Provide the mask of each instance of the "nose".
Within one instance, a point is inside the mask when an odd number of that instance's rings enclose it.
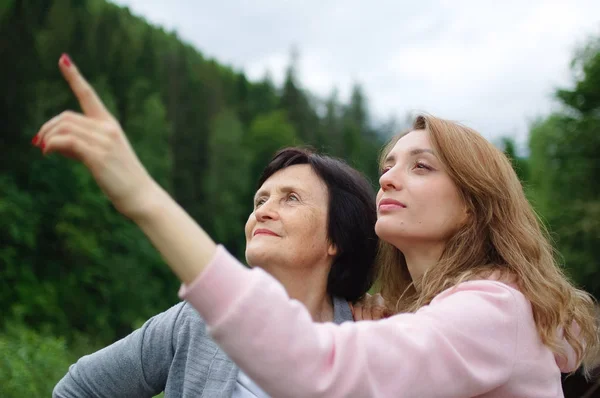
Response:
[[[397,190],[402,186],[397,175],[395,168],[393,167],[382,174],[379,180],[380,187],[384,191],[393,190]]]
[[[275,220],[279,219],[279,215],[277,206],[276,201],[273,197],[268,199],[261,205],[255,209],[254,213],[257,220],[263,222],[269,220]]]

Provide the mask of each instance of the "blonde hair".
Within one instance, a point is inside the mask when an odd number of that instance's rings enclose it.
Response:
[[[391,305],[392,312],[413,312],[431,302],[433,298],[444,290],[467,280],[484,279],[496,274],[515,279],[521,292],[531,303],[536,327],[543,342],[555,353],[565,358],[565,353],[557,330],[562,330],[566,340],[576,352],[577,366],[589,362],[598,346],[598,328],[592,296],[574,287],[562,272],[555,259],[555,254],[546,230],[534,212],[525,195],[522,186],[507,157],[477,132],[460,124],[426,115],[416,117],[411,130],[426,130],[436,155],[457,187],[470,215],[469,220],[448,241],[438,263],[427,270],[419,281],[419,290],[415,288],[402,253],[391,244],[380,241],[379,260],[379,281],[382,294]],[[394,137],[382,150],[381,164],[397,142],[408,131]],[[578,334],[571,328],[574,322],[580,329]]]

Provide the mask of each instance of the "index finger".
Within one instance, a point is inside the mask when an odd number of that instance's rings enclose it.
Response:
[[[59,67],[66,81],[67,81],[78,100],[84,114],[92,118],[99,119],[112,119],[112,116],[103,103],[93,88],[81,74],[75,65],[71,60],[67,54],[63,54],[59,61]]]

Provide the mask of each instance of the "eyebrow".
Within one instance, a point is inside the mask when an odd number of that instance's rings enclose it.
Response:
[[[415,156],[424,153],[429,153],[435,157],[435,153],[430,149],[426,148],[415,148],[409,151],[409,156]],[[397,158],[393,155],[388,155],[385,160],[384,163],[394,162]]]
[[[287,185],[281,187],[277,189],[277,191],[287,193],[293,192],[297,192],[302,193],[303,191],[297,187],[289,185]],[[267,190],[263,189],[261,189],[256,192],[254,196],[255,201],[258,197],[263,196],[267,194]]]

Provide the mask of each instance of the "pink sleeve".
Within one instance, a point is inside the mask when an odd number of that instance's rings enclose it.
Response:
[[[313,323],[308,312],[299,302],[289,299],[283,287],[272,277],[260,269],[247,270],[220,246],[214,259],[202,275],[189,286],[182,286],[180,296],[192,304],[205,319],[215,340],[240,367],[269,394],[279,397],[296,396],[324,397],[359,396],[436,396],[453,397],[476,396],[491,390],[506,382],[511,374],[516,354],[517,328],[520,311],[517,292],[502,283],[491,281],[466,282],[441,294],[428,306],[413,314],[402,314],[380,321],[347,322],[341,325]]]

